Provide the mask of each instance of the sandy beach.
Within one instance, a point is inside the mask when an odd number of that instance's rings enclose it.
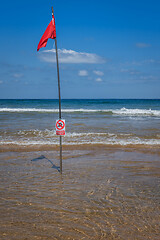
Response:
[[[0,235],[2,240],[23,239],[40,239],[44,240],[53,239],[115,239],[150,239],[159,240],[159,184],[158,180],[159,174],[159,167],[158,162],[160,157],[160,153],[159,149],[110,148],[98,149],[75,149],[63,151],[63,172],[62,177],[59,172],[59,162],[58,149],[54,151],[12,152],[5,152],[1,153],[0,161],[1,167],[1,182],[0,191],[1,195],[0,220]]]

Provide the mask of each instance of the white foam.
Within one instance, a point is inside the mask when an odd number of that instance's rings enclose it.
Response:
[[[67,113],[76,113],[80,112],[85,113],[93,113],[100,112],[108,114],[120,115],[133,116],[160,116],[160,110],[142,109],[128,109],[124,108],[118,109],[85,109],[81,108],[79,109],[62,109],[62,112]],[[35,112],[42,113],[58,113],[59,109],[53,109],[29,108],[0,108],[0,112],[4,112],[19,113]]]
[[[56,112],[58,112],[58,109],[45,109],[31,108],[0,108],[0,112],[9,112],[14,113],[12,112],[16,113],[17,111],[17,113],[32,112],[46,112],[50,113],[51,111],[51,113]]]
[[[130,109],[122,108],[119,110],[113,110],[113,114],[123,115],[136,116],[160,116],[160,111],[158,110],[154,110],[148,109],[150,110],[144,109]]]
[[[108,139],[104,141],[101,140],[89,141],[84,140],[80,141],[65,141],[64,139],[63,144],[66,145],[95,145],[99,144],[104,145],[120,145],[124,146],[131,145],[148,145],[146,146],[160,145],[160,140],[158,139],[145,139],[143,140],[138,138],[132,139]],[[29,141],[25,140],[23,141],[0,141],[0,145],[14,145],[29,146],[44,145],[42,146],[51,145],[59,145],[59,143],[57,140],[55,141],[46,140],[42,141]]]
[[[16,133],[20,136],[29,136],[31,135],[37,137],[45,137],[43,138],[50,137],[57,137],[56,132],[55,130],[47,130],[49,129],[41,130],[36,129],[32,130],[21,130]],[[79,133],[73,132],[67,132],[65,136],[63,137],[67,138],[86,137],[94,138],[101,137],[117,137],[117,135],[116,134],[112,133],[100,132],[99,133],[95,132],[83,132]],[[121,134],[117,134],[124,137],[132,136],[132,134],[119,133]]]
[[[59,109],[43,109],[39,108],[41,109],[37,108],[0,108],[0,112],[16,112],[20,113],[27,112],[34,112],[49,113],[58,113],[59,111]],[[105,110],[98,110],[88,109],[84,109],[80,108],[82,109],[62,109],[62,112],[66,113],[83,112],[96,112],[107,111]]]

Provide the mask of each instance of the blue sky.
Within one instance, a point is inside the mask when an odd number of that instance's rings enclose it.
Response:
[[[33,98],[58,98],[56,64],[55,59],[54,40],[50,39],[46,48],[43,48],[37,53],[36,49],[40,39],[46,28],[51,20],[51,6],[53,5],[55,15],[60,66],[61,91],[62,98],[160,98],[160,20],[159,16],[160,6],[160,1],[156,0],[144,0],[125,1],[115,0],[111,1],[105,0],[94,1],[84,0],[79,1],[67,0],[43,1],[39,0],[17,1],[12,1],[8,0],[1,3],[0,14],[0,29],[1,33],[0,42],[0,98],[18,99]]]

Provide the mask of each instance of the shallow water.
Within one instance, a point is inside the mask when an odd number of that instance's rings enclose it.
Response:
[[[66,121],[66,135],[63,139],[63,145],[68,147],[73,146],[88,145],[99,146],[97,145],[111,146],[122,146],[135,147],[142,146],[142,148],[147,147],[160,147],[160,100],[62,100],[62,116]],[[0,100],[0,151],[8,151],[12,150],[16,151],[21,148],[23,151],[34,150],[40,147],[42,150],[51,149],[49,150],[55,149],[59,142],[55,132],[55,123],[58,117],[58,100]]]
[[[160,154],[158,149],[135,149],[110,148],[98,149],[83,149],[64,150],[63,155],[63,175],[61,176],[58,170],[59,164],[58,155],[57,151],[28,152],[19,153],[7,152],[1,154],[0,164],[1,166],[0,197],[1,201],[0,208],[0,235],[2,240],[23,239],[78,239],[105,239],[109,240],[118,239],[144,239],[159,240],[159,217],[160,213],[159,203],[160,199],[159,190],[159,164]]]

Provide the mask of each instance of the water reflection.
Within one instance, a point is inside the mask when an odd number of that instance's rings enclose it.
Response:
[[[63,182],[58,171],[59,160],[56,156],[58,152],[44,152],[40,154],[35,152],[29,153],[12,153],[9,157],[8,153],[2,154],[1,165],[1,208],[0,212],[1,218],[1,227],[0,232],[4,239],[20,239],[21,235],[25,239],[108,239],[158,239],[159,229],[159,210],[158,165],[159,155],[155,152],[151,153],[145,152],[138,152],[138,150],[127,151],[115,149],[104,149],[103,151],[93,150],[91,152],[79,150],[69,151],[65,151],[63,165],[64,169],[63,176]]]

